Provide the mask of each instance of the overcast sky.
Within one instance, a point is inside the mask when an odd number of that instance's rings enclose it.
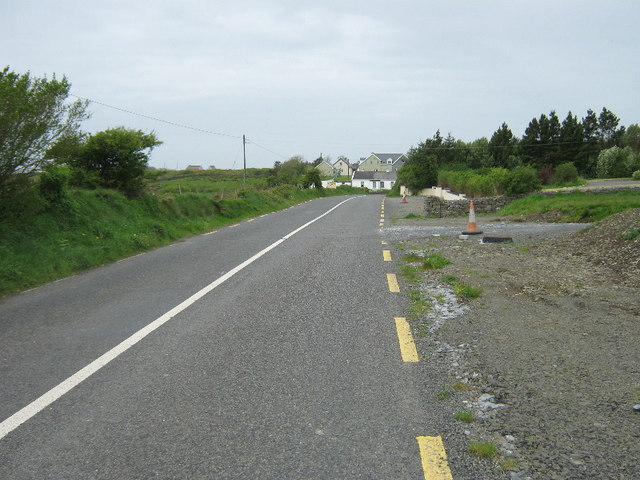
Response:
[[[373,152],[403,152],[439,131],[467,141],[490,135],[505,121],[519,137],[533,117],[555,109],[562,121],[569,110],[582,119],[589,107],[598,112],[605,106],[619,116],[623,125],[640,123],[640,0],[548,0],[536,1],[500,0],[397,0],[393,1],[213,0],[0,0],[0,66],[21,73],[29,71],[38,76],[67,75],[73,94],[128,111],[211,132],[202,133],[91,103],[92,118],[83,125],[89,133],[117,126],[154,131],[164,144],[152,152],[151,166],[183,169],[189,164],[242,169],[242,134],[247,135],[247,166],[268,167],[298,154],[310,161],[322,154],[335,160],[342,154],[354,161]]]

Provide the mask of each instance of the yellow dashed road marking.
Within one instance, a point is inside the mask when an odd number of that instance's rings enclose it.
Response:
[[[385,241],[381,241],[381,245],[387,245],[389,244]]]
[[[432,437],[424,436],[417,438],[419,446],[425,480],[453,480],[446,457],[446,454],[442,438],[439,436]]]
[[[405,362],[419,362],[419,358],[413,337],[411,331],[410,326],[405,317],[396,317],[395,320],[402,360]]]
[[[394,274],[387,274],[387,278],[389,290],[394,293],[399,293],[400,291],[399,286],[396,275]]]
[[[383,260],[386,261],[392,261],[391,254],[390,250],[383,250]]]

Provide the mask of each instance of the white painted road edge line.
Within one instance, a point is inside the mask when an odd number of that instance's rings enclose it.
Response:
[[[9,433],[44,409],[123,353],[174,317],[249,265],[299,232],[330,213],[354,197],[350,197],[267,247],[214,281],[123,341],[89,364],[17,412],[0,423],[0,439],[4,438]]]

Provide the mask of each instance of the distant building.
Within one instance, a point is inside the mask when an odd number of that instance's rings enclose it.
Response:
[[[203,170],[202,166],[200,165],[190,165],[186,167],[186,170],[197,171]]]
[[[371,153],[370,155],[361,161],[357,171],[382,172],[395,172],[402,167],[407,159],[406,154],[396,153]]]
[[[340,176],[351,176],[354,170],[346,158],[339,158],[333,165],[334,173]]]
[[[358,171],[354,172],[352,179],[351,186],[356,187],[367,188],[373,191],[390,190],[396,182],[397,178],[396,172],[372,171],[363,171],[359,169]]]
[[[322,159],[322,160],[319,164],[314,167],[315,168],[319,170],[322,177],[333,176],[334,170],[332,165],[324,159]]]

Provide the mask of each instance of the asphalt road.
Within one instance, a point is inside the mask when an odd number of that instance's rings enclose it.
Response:
[[[424,479],[423,467],[416,437],[444,435],[452,422],[438,410],[434,393],[440,388],[428,362],[405,363],[401,357],[393,318],[403,314],[408,304],[404,295],[389,292],[386,274],[398,268],[382,258],[384,231],[379,225],[382,196],[324,198],[197,237],[1,300],[0,303],[0,479],[356,479]],[[62,394],[60,384],[159,318],[163,323]],[[453,438],[447,451],[455,478],[487,478],[469,463]],[[43,398],[35,410],[16,420],[15,413],[51,391],[58,392],[53,401]],[[165,314],[209,285],[210,290],[169,315]],[[236,268],[260,252],[264,254],[241,269]]]

